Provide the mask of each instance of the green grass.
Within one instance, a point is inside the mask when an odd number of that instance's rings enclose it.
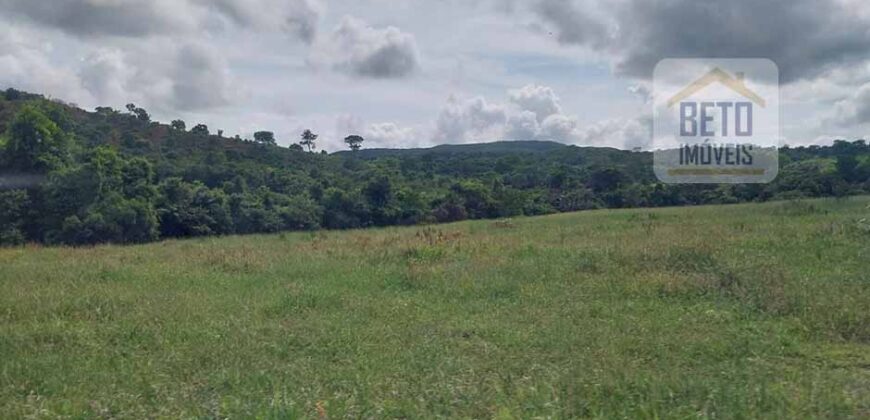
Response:
[[[0,250],[0,411],[3,417],[250,417],[273,418],[298,417],[643,418],[865,418],[870,416],[870,234],[860,220],[870,215],[870,197],[848,199],[649,210],[598,211],[496,222],[480,221],[430,227],[201,239],[127,247],[107,246],[85,249],[31,247]]]

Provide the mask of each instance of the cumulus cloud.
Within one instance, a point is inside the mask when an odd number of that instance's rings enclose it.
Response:
[[[843,126],[870,124],[870,82],[860,87],[850,96],[836,103],[834,109],[834,115],[825,121],[828,124],[832,124]]]
[[[634,149],[638,148],[646,150],[651,145],[652,133],[652,119],[648,116],[643,116],[636,118],[619,118],[600,121],[585,127],[574,133],[574,143],[583,145],[616,147],[626,149]]]
[[[531,111],[524,110],[509,116],[503,138],[506,140],[531,140],[537,138],[540,132],[540,128],[537,115]]]
[[[55,48],[52,44],[45,42],[38,32],[11,26],[0,26],[0,86],[16,88],[55,96],[67,100],[73,99],[77,100],[90,98],[88,94],[82,87],[74,70],[60,64],[51,58],[55,55]]]
[[[483,97],[475,97],[463,100],[451,95],[439,114],[435,124],[435,131],[432,137],[436,143],[460,143],[472,141],[491,139],[495,138],[501,134],[507,119],[507,112],[504,106],[497,104],[491,104]]]
[[[229,71],[227,63],[214,48],[204,44],[194,43],[175,45],[165,42],[125,50],[115,49],[101,49],[87,56],[77,74],[82,87],[100,102],[121,101],[143,102],[142,105],[170,111],[200,111],[226,105],[239,91]]]
[[[490,102],[481,96],[462,100],[451,96],[435,121],[432,143],[462,143],[478,141],[513,140],[547,140],[583,146],[605,146],[631,149],[648,147],[651,140],[651,120],[648,115],[637,118],[617,118],[584,125],[577,116],[566,114],[559,104],[559,97],[551,87],[538,85],[528,85],[521,88],[509,90],[507,104]]]
[[[583,46],[611,57],[617,74],[646,79],[651,77],[654,66],[660,59],[668,57],[769,57],[779,65],[783,83],[815,77],[836,66],[870,57],[870,34],[866,10],[867,4],[847,3],[841,0],[739,0],[715,3],[692,0],[629,0],[617,2],[601,0],[540,0],[534,8],[544,25],[554,31],[561,43]]]
[[[542,122],[548,117],[555,114],[560,114],[562,111],[558,98],[552,88],[539,85],[528,85],[519,89],[511,90],[509,94],[510,101],[520,107],[521,110],[533,112],[536,117],[538,122]]]
[[[543,140],[552,140],[581,146],[614,147],[626,149],[646,149],[651,144],[651,133],[652,123],[650,117],[628,118],[618,118],[599,121],[586,125],[582,125],[577,117],[569,115],[555,114],[546,119],[539,130],[538,137]]]
[[[171,76],[173,84],[173,101],[180,110],[191,110],[206,109],[224,105],[229,101],[230,79],[226,64],[221,57],[213,48],[198,44],[188,44],[178,50]]]
[[[577,137],[576,133],[578,129],[579,123],[578,119],[573,116],[559,114],[555,114],[546,118],[541,126],[539,136],[548,140],[555,140],[568,143],[572,143]]]
[[[346,16],[327,39],[315,46],[312,57],[313,64],[325,64],[335,69],[355,76],[380,79],[405,77],[415,72],[419,65],[419,55],[414,35],[405,33],[396,27],[374,28],[358,18]]]
[[[404,127],[392,122],[380,123],[371,124],[364,132],[363,136],[370,147],[404,148],[417,146],[421,145],[421,139],[413,127]]]
[[[413,127],[403,126],[394,122],[384,122],[368,124],[359,116],[348,114],[341,114],[335,120],[336,138],[342,139],[348,135],[354,134],[361,135],[365,140],[364,147],[369,148],[407,148],[427,145],[427,139],[420,136],[417,129]],[[341,149],[345,146],[343,142],[336,147]]]
[[[101,101],[110,101],[116,98],[123,97],[128,90],[126,85],[131,75],[123,54],[120,50],[101,49],[90,54],[84,59],[82,67],[78,73],[82,86],[86,89],[97,99]]]

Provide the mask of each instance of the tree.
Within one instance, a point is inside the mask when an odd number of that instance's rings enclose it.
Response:
[[[841,155],[837,157],[836,166],[837,173],[847,182],[858,182],[862,177],[858,170],[859,162],[855,155]]]
[[[137,107],[134,103],[130,103],[126,105],[126,109],[132,114],[136,116],[140,121],[146,122],[150,122],[150,116],[145,109]]]
[[[22,97],[21,92],[13,88],[8,88],[5,92],[4,96],[6,100],[13,101],[18,100]]]
[[[102,146],[89,151],[81,164],[52,172],[43,188],[44,213],[41,217],[42,226],[38,235],[48,243],[91,244],[108,242],[119,243],[135,243],[155,240],[158,236],[158,224],[154,204],[156,192],[152,183],[153,173],[150,162],[142,158],[126,159],[110,147]]]
[[[465,180],[457,183],[451,186],[451,194],[457,203],[461,203],[466,211],[469,218],[476,219],[496,216],[496,204],[486,186],[477,180]]]
[[[343,190],[336,188],[329,188],[324,192],[324,196],[322,202],[324,208],[323,221],[323,226],[328,228],[337,229],[345,229],[362,227],[366,212],[360,198],[357,194],[350,194]]]
[[[209,134],[209,130],[207,125],[203,124],[197,124],[196,126],[192,128],[190,132],[193,134],[200,136],[208,136]]]
[[[369,207],[371,221],[376,225],[383,226],[395,224],[397,220],[401,218],[402,212],[395,201],[395,188],[394,183],[388,175],[381,174],[376,176],[363,187],[362,192],[364,198]]]
[[[29,204],[29,197],[27,191],[23,190],[14,190],[4,191],[0,190],[0,245],[18,245],[24,242],[25,236],[22,231],[24,220]]]
[[[180,131],[186,131],[186,124],[183,120],[177,119],[178,120],[173,120],[171,123],[171,127],[173,130]]]
[[[367,184],[363,189],[363,195],[371,206],[377,208],[384,207],[393,199],[393,186],[389,177],[383,174],[376,177]]]
[[[136,115],[139,120],[143,122],[150,122],[150,116],[147,112],[147,111],[141,108],[140,108],[136,110]]]
[[[109,107],[101,107],[99,106],[95,108],[96,113],[103,116],[109,116],[113,115],[117,113],[113,108]]]
[[[29,105],[22,108],[14,118],[9,127],[7,133],[8,140],[3,155],[4,160],[3,165],[13,169],[28,172],[33,171],[43,173],[60,168],[71,160],[70,148],[72,139],[63,131],[37,107]]]
[[[310,153],[317,147],[315,142],[319,136],[308,129],[306,129],[301,136],[302,140],[298,144],[307,148]]]
[[[358,151],[361,147],[362,143],[364,142],[364,138],[358,135],[350,135],[344,139],[345,142],[349,147],[352,151]]]
[[[259,131],[254,133],[254,140],[259,143],[263,144],[274,145],[276,144],[276,139],[275,141],[274,133],[269,131]]]
[[[181,237],[210,235],[230,233],[233,227],[227,196],[222,190],[210,189],[200,182],[188,183],[179,178],[169,178],[160,184],[160,198],[157,204],[157,212],[160,222],[160,229],[163,237]]]
[[[622,171],[616,168],[606,168],[593,172],[589,181],[589,186],[595,193],[609,192],[618,188],[624,181],[626,177]]]

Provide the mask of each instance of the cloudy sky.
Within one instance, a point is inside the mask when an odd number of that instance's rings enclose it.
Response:
[[[870,3],[865,0],[123,0],[0,0],[0,88],[13,87],[68,101],[88,109],[101,105],[119,108],[132,101],[163,122],[178,118],[247,137],[261,128],[274,131],[282,145],[297,141],[302,128],[310,128],[321,134],[321,146],[329,150],[341,149],[344,136],[357,132],[367,138],[366,147],[410,147],[507,139],[548,139],[572,144],[629,148],[650,144],[650,79],[657,60],[667,57],[767,57],[777,62],[781,72],[783,136],[788,144],[826,143],[835,138],[870,138]]]

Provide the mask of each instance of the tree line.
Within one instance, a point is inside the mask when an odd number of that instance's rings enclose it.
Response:
[[[29,242],[52,244],[140,243],[166,238],[417,224],[544,214],[602,208],[646,207],[724,203],[870,193],[870,149],[865,141],[837,141],[831,146],[783,148],[780,153],[781,173],[775,182],[762,185],[671,185],[659,183],[652,172],[651,154],[602,148],[568,147],[536,153],[512,152],[508,144],[495,151],[432,153],[362,157],[354,153],[328,155],[314,152],[318,136],[308,129],[300,135],[300,142],[288,147],[279,147],[271,131],[258,131],[251,140],[211,133],[202,123],[189,130],[181,119],[166,125],[152,121],[146,111],[130,103],[126,113],[103,107],[91,113],[35,95],[8,90],[0,98],[0,244],[13,245]],[[353,134],[344,140],[351,151],[360,150],[364,139]]]

